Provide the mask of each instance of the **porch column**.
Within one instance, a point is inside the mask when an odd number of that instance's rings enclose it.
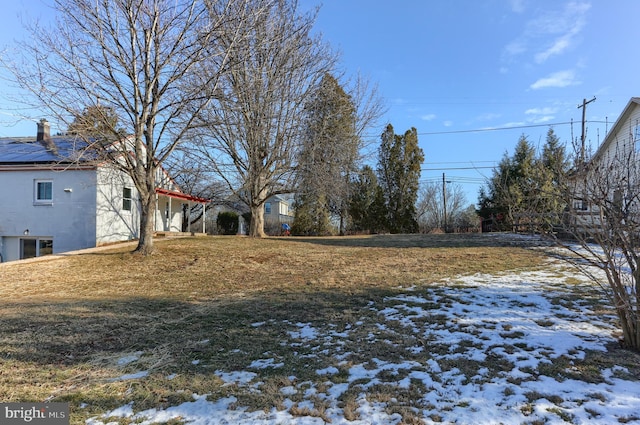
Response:
[[[188,223],[187,230],[190,234],[191,232],[191,222],[190,218],[192,209],[192,201],[189,201],[188,204],[187,225]]]
[[[171,232],[172,218],[172,197],[170,196],[168,196],[168,215],[167,219],[168,223],[168,231]]]

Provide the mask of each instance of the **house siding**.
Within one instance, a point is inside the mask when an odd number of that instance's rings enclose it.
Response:
[[[132,180],[129,176],[108,166],[99,167],[97,172],[96,209],[96,246],[114,242],[134,239],[138,237],[140,209],[139,197]],[[131,210],[127,211],[123,207],[123,191],[125,187],[131,188]]]
[[[570,225],[578,231],[588,233],[601,231],[601,211],[598,205],[591,204],[593,191],[596,200],[600,197],[600,193],[605,190],[605,195],[610,201],[614,201],[617,196],[624,196],[625,186],[629,184],[634,175],[627,175],[629,161],[635,162],[640,161],[640,154],[638,142],[640,142],[640,98],[632,98],[603,140],[603,142],[589,162],[585,170],[576,174],[574,178],[575,189],[574,214]],[[619,176],[626,176],[617,181]]]
[[[0,196],[3,200],[0,206],[0,236],[2,240],[0,250],[3,262],[20,259],[20,239],[53,239],[53,254],[88,247],[95,246],[96,234],[96,219],[94,213],[96,206],[95,188],[96,184],[96,172],[92,169],[55,171],[51,169],[27,169],[23,170],[0,171]],[[35,180],[52,181],[52,201],[48,203],[35,203]]]
[[[627,157],[630,153],[635,153],[636,149],[635,143],[640,135],[640,106],[636,103],[632,103],[630,107],[617,123],[616,125],[606,137],[603,143],[603,148],[596,155],[595,160],[606,162],[617,155],[619,157]]]

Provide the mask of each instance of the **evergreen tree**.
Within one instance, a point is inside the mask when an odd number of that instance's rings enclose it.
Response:
[[[547,134],[546,141],[542,151],[541,164],[546,172],[547,188],[545,194],[546,203],[545,209],[551,212],[554,217],[559,216],[566,206],[563,200],[564,188],[568,171],[570,166],[570,162],[564,144],[563,146],[551,127]]]
[[[481,188],[479,196],[479,206],[478,213],[485,219],[492,217],[497,220],[498,229],[510,229],[515,225],[526,225],[531,230],[546,231],[552,226],[565,206],[561,199],[564,180],[568,167],[568,163],[565,150],[554,132],[550,129],[540,158],[536,154],[535,149],[525,136],[521,135],[512,157],[505,153],[485,188]]]
[[[376,175],[374,171],[370,166],[366,165],[360,171],[351,184],[351,193],[349,201],[349,214],[351,218],[351,230],[358,232],[367,231],[371,233],[375,232],[378,227],[379,229],[378,220],[375,215],[377,208],[375,204],[379,188]]]
[[[126,135],[125,129],[119,128],[119,120],[113,108],[99,105],[95,106],[89,106],[82,111],[74,114],[74,119],[67,129],[68,134],[83,136],[86,139],[94,139],[98,141],[111,142],[118,140]]]
[[[498,214],[502,214],[506,225],[511,226],[520,220],[534,189],[533,184],[536,180],[536,162],[535,149],[523,134],[517,143],[513,157],[509,157],[506,151],[491,181],[491,191]]]
[[[379,149],[378,171],[378,178],[384,197],[386,209],[386,221],[387,229],[393,233],[413,233],[418,231],[418,225],[416,217],[416,202],[418,197],[419,181],[424,154],[418,143],[417,130],[413,128],[407,131],[402,135],[396,135],[390,123],[381,136],[381,145]]]
[[[360,141],[356,134],[356,108],[351,98],[332,75],[326,74],[320,82],[314,94],[305,106],[306,120],[305,125],[307,129],[298,161],[299,188],[298,207],[303,211],[314,211],[310,216],[298,221],[297,230],[302,233],[326,233],[328,229],[327,216],[339,220],[340,233],[344,231],[349,198],[350,176],[356,170]],[[301,227],[303,222],[310,226],[306,229]]]
[[[297,196],[296,204],[295,208],[296,212],[292,226],[292,234],[297,235],[309,236],[328,235],[333,234],[332,230],[329,210],[326,205],[327,201],[323,193],[319,195],[302,193]]]

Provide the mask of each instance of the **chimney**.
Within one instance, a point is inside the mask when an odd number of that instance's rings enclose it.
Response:
[[[37,136],[36,141],[40,142],[47,150],[52,152],[57,155],[57,149],[54,142],[51,140],[50,133],[50,125],[47,120],[43,118],[38,122],[37,127]]]
[[[36,140],[40,142],[45,142],[50,139],[50,125],[46,119],[43,118],[38,122],[37,127],[37,138]]]

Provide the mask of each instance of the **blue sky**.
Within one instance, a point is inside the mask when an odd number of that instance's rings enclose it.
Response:
[[[443,171],[449,180],[462,185],[469,202],[477,201],[478,180],[490,175],[491,169],[457,170],[433,170],[437,168],[489,167],[501,159],[505,151],[511,152],[523,133],[536,145],[542,146],[550,123],[564,143],[570,144],[572,125],[566,123],[573,120],[573,138],[580,137],[582,110],[576,107],[585,99],[597,98],[587,106],[588,140],[594,148],[603,138],[609,121],[608,129],[632,96],[640,96],[640,60],[636,45],[640,2],[633,0],[600,1],[528,0],[400,0],[393,3],[367,0],[325,0],[318,15],[317,28],[330,43],[341,50],[344,71],[348,73],[359,71],[377,83],[389,109],[383,120],[392,124],[397,134],[415,126],[426,158],[422,177],[424,181],[442,180]],[[493,128],[512,128],[508,130],[469,132],[465,130],[487,130]],[[368,133],[377,138],[382,129],[373,129]]]
[[[443,171],[448,180],[462,185],[470,203],[476,201],[480,181],[491,173],[490,169],[507,151],[511,154],[520,135],[525,134],[536,145],[542,146],[550,124],[565,144],[580,136],[581,101],[597,98],[587,106],[588,141],[596,147],[632,96],[640,96],[640,58],[637,53],[639,2],[635,0],[399,0],[395,2],[370,0],[299,0],[304,9],[321,5],[315,29],[342,54],[341,68],[348,76],[359,72],[377,84],[388,109],[378,128],[371,128],[366,134],[376,142],[385,123],[391,123],[398,134],[416,126],[425,157],[422,181],[441,181]],[[38,0],[1,0],[5,19],[0,30],[0,45],[3,49],[24,36],[20,20],[48,16],[48,9]],[[36,115],[30,120],[16,120],[16,106],[6,102],[3,95],[10,88],[0,79],[0,137],[35,134]],[[575,125],[564,124],[573,120]]]

